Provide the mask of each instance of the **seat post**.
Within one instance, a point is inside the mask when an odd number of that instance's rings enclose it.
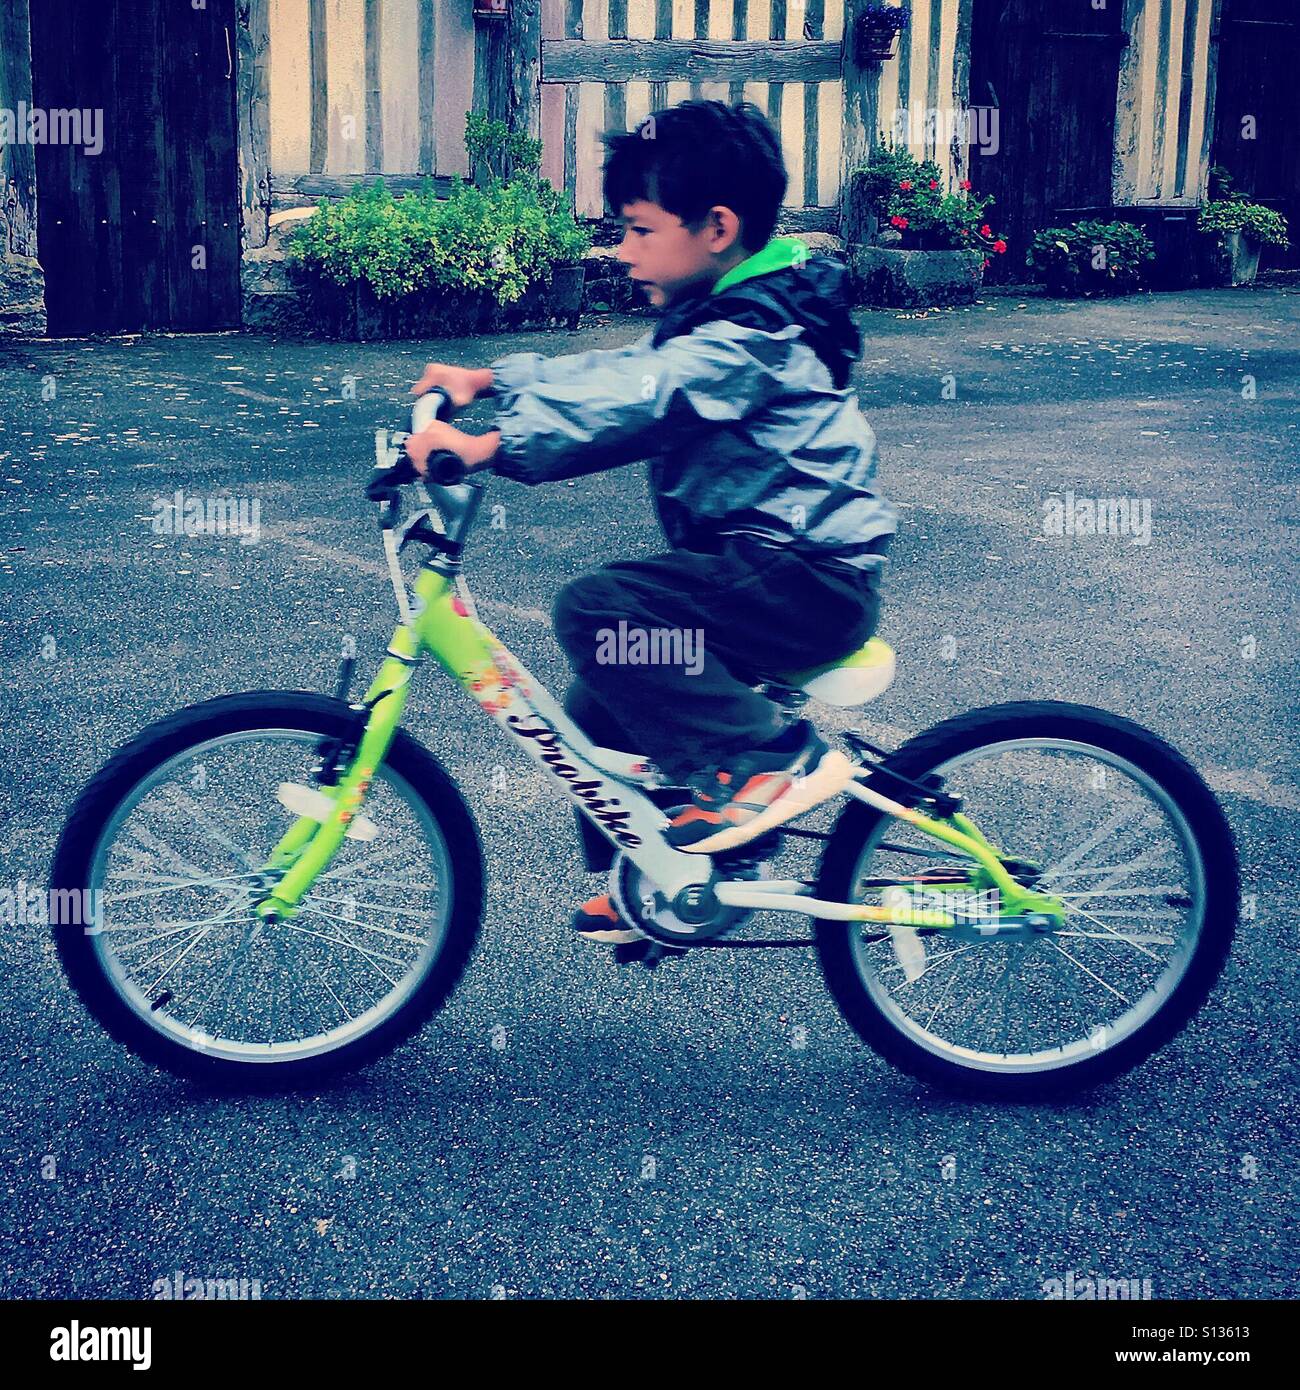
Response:
[[[789,719],[793,720],[807,703],[810,697],[806,692],[775,681],[769,681],[759,687],[759,693],[777,705]]]

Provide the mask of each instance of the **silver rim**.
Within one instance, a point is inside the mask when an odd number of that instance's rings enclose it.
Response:
[[[1061,897],[1067,909],[1064,931],[1025,942],[994,938],[960,941],[925,934],[910,942],[871,938],[870,929],[853,932],[853,955],[859,977],[877,1008],[902,1035],[936,1056],[971,1070],[1015,1074],[1056,1070],[1090,1060],[1132,1036],[1162,1008],[1186,973],[1205,919],[1205,867],[1187,819],[1151,776],[1118,755],[1084,743],[1060,739],[1003,740],[953,758],[935,768],[981,830],[1004,853],[1042,864],[1041,887]],[[879,890],[862,888],[864,878],[921,874],[962,857],[898,821],[886,820],[875,830],[854,864],[853,900],[879,901]],[[909,980],[900,959],[917,939],[926,951],[920,974]],[[909,855],[881,847],[882,843],[925,852]]]
[[[98,963],[120,999],[138,1018],[169,1041],[209,1057],[254,1064],[296,1061],[336,1050],[380,1027],[406,1004],[436,962],[450,919],[452,875],[449,851],[438,825],[414,787],[386,763],[376,771],[363,811],[381,830],[371,843],[347,839],[294,918],[269,927],[251,911],[255,872],[294,819],[275,797],[282,781],[310,785],[320,734],[278,728],[241,732],[205,741],[177,754],[140,782],[116,807],[95,847],[88,884],[97,910],[91,941]]]

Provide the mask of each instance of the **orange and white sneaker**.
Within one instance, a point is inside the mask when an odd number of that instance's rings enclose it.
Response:
[[[627,944],[642,940],[642,934],[629,926],[614,906],[608,893],[586,900],[575,912],[572,921],[573,928],[586,940],[614,945]]]
[[[714,853],[745,844],[778,825],[794,819],[840,792],[853,778],[856,766],[844,752],[830,749],[807,721],[799,721],[770,746],[731,757],[726,765],[691,779],[694,802],[670,821],[665,840],[684,852]]]

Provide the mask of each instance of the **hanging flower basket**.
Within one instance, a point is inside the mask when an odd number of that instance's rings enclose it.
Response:
[[[856,29],[859,62],[875,61],[882,62],[894,57],[898,34],[910,23],[911,11],[908,5],[892,5],[877,1],[870,4],[859,13]]]

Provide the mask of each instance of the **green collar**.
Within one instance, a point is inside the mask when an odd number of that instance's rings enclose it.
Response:
[[[806,243],[796,237],[784,236],[771,239],[765,246],[721,276],[712,288],[711,293],[717,294],[745,280],[806,263],[809,252]]]

